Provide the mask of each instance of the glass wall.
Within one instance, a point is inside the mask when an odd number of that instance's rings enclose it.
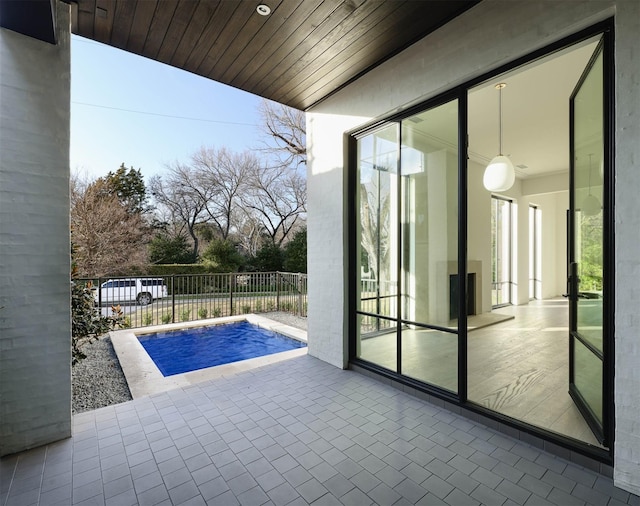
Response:
[[[399,201],[398,196],[399,124],[392,124],[358,139],[357,147],[358,173],[356,198],[358,203],[359,219],[355,222],[360,231],[357,258],[359,265],[358,287],[359,337],[357,344],[356,356],[397,372],[397,349],[396,338],[398,294],[398,257],[399,223],[398,217]]]
[[[607,154],[602,57],[593,58],[600,34],[510,71],[454,89],[440,99],[380,121],[350,137],[350,202],[350,360],[432,394],[487,409],[535,427],[598,446],[603,441],[593,427],[605,425],[611,405],[606,389],[610,383],[606,304],[607,240]],[[504,116],[510,157],[517,168],[519,181],[501,196],[482,186],[486,163],[493,157],[504,118],[494,82],[509,82],[509,105]],[[572,258],[575,304],[572,314],[565,298],[565,264]],[[548,83],[546,77],[565,67],[573,69],[560,86],[554,82],[552,93],[530,83]],[[575,118],[571,118],[570,96],[586,67],[591,69],[575,99]],[[549,124],[573,126],[570,140],[550,131]],[[543,121],[531,117],[531,112],[544,107],[548,113]],[[533,147],[542,138],[552,151]],[[595,423],[581,417],[589,411]],[[566,199],[570,201],[571,212],[566,213]],[[466,269],[457,263],[466,257]],[[562,186],[562,170],[568,186]]]
[[[386,368],[451,391],[457,391],[458,335],[458,178],[458,101],[452,101],[362,136],[357,141],[357,223],[359,240],[357,258],[359,262],[358,333],[355,356]]]

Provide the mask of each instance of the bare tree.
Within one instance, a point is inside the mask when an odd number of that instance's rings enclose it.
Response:
[[[197,225],[204,222],[207,204],[213,195],[213,191],[205,186],[203,187],[198,173],[193,167],[175,162],[167,167],[168,173],[164,179],[159,176],[153,177],[150,182],[151,192],[157,203],[168,211],[170,221],[177,225],[178,233],[186,229],[193,242],[193,253],[196,258],[199,252],[199,240],[196,230]]]
[[[254,257],[262,245],[264,238],[264,228],[260,219],[256,212],[252,209],[244,207],[243,212],[238,214],[236,226],[236,238],[240,247],[245,255],[249,257]]]
[[[306,179],[297,172],[285,167],[272,167],[255,170],[248,184],[248,190],[244,198],[245,207],[253,211],[260,220],[263,228],[273,244],[280,246],[286,240],[288,235],[303,218],[306,211]]]
[[[115,194],[110,194],[105,188],[106,183],[102,178],[94,182],[82,181],[72,176],[70,189],[71,199],[71,230],[73,259],[78,277],[95,277],[113,274],[128,274],[147,264],[147,244],[149,237],[149,229],[140,212],[130,212]]]
[[[263,132],[268,136],[268,147],[266,151],[274,154],[279,161],[279,165],[296,169],[306,166],[306,127],[305,116],[302,111],[264,99],[259,106],[259,111],[261,116]]]
[[[235,153],[224,148],[218,149],[203,147],[191,157],[192,167],[197,175],[199,190],[205,200],[205,209],[211,221],[222,239],[227,239],[232,230],[236,226],[235,222],[242,218],[240,214],[240,202],[241,194],[246,187],[247,182],[259,166],[259,162],[253,153],[246,151],[242,153]]]

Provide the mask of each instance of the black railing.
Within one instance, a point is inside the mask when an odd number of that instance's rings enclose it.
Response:
[[[104,316],[111,313],[111,306],[119,305],[124,313],[126,327],[136,328],[146,326],[234,315],[280,311],[307,317],[307,275],[299,273],[261,272],[255,273],[121,277],[90,279],[75,279],[74,281],[86,284],[92,282],[96,304]]]

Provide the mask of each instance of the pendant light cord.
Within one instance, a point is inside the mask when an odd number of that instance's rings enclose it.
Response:
[[[495,86],[499,92],[499,155],[503,157],[502,146],[503,137],[502,124],[502,89],[507,85],[504,83],[500,83]]]

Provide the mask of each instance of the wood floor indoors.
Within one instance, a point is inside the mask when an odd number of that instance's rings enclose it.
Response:
[[[569,361],[568,352],[568,305],[566,299],[533,300],[527,305],[509,306],[494,310],[493,313],[513,317],[499,323],[470,330],[468,334],[468,400],[495,411],[557,433],[600,446],[568,394]],[[453,391],[457,391],[457,335],[430,330],[407,329],[402,332],[403,374]],[[396,365],[395,332],[362,340],[360,357],[395,371]]]

